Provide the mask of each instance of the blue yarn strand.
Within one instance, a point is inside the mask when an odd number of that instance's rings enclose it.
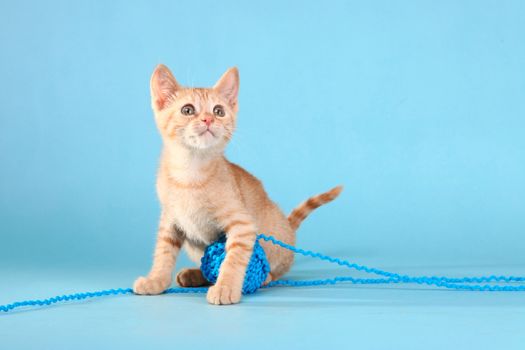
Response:
[[[500,282],[500,283],[521,282],[525,281],[525,277],[507,276],[497,276],[493,275],[489,276],[471,277],[452,278],[441,276],[422,276],[412,277],[408,275],[403,275],[357,264],[348,261],[335,258],[313,251],[300,249],[280,241],[271,236],[259,234],[258,238],[272,243],[299,254],[316,258],[363,272],[388,277],[385,279],[366,279],[347,277],[338,277],[331,279],[304,281],[281,280],[270,282],[268,286],[282,285],[293,286],[307,286],[333,284],[341,282],[348,282],[356,284],[401,283],[411,283],[431,285],[444,288],[471,291],[525,291],[525,285],[516,286],[480,285],[478,283]],[[477,283],[479,285],[465,284],[467,283]]]
[[[273,281],[261,288],[267,288],[279,286],[300,287],[328,285],[333,285],[344,282],[355,284],[371,285],[376,284],[394,284],[407,283],[432,286],[449,289],[468,291],[488,291],[492,292],[511,291],[525,291],[525,285],[516,286],[487,284],[492,283],[506,284],[525,281],[525,277],[519,276],[501,276],[494,275],[486,276],[453,278],[442,276],[412,276],[399,274],[350,262],[346,260],[335,258],[316,252],[295,247],[278,240],[270,235],[259,234],[257,238],[271,243],[298,254],[315,258],[362,272],[382,276],[382,278],[357,278],[346,276],[339,276],[334,278],[310,280],[281,280]],[[133,290],[129,288],[119,288],[98,291],[77,293],[57,296],[45,299],[26,300],[0,305],[0,311],[8,312],[18,308],[30,306],[47,306],[61,302],[88,299],[106,296],[111,296],[133,294]],[[164,294],[207,293],[208,287],[193,288],[168,288]]]

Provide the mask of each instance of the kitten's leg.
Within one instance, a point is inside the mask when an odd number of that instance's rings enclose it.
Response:
[[[196,268],[189,269],[187,268],[180,271],[177,275],[176,280],[178,284],[182,287],[201,287],[210,285],[210,284],[203,275],[200,269]]]
[[[274,280],[272,275],[270,271],[267,276],[265,282],[264,280],[263,286],[267,286],[268,284]]]
[[[176,228],[172,225],[172,221],[163,213],[160,220],[152,267],[147,277],[139,277],[135,282],[133,286],[134,293],[139,294],[144,294],[153,295],[162,293],[170,286],[172,279],[172,272],[175,265],[176,259],[182,244],[183,235],[177,234]]]
[[[241,293],[247,266],[251,257],[256,237],[256,228],[251,217],[240,208],[235,211],[227,211],[226,213],[234,212],[236,214],[228,214],[217,218],[227,234],[226,251],[226,257],[220,268],[218,279],[214,286],[210,287],[207,296],[208,302],[214,304],[229,304],[238,303],[241,298]]]

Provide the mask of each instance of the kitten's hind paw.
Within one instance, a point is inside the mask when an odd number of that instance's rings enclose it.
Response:
[[[200,269],[193,268],[195,269],[184,269],[180,271],[177,275],[176,280],[178,284],[182,287],[198,287],[207,286],[211,284],[205,279]]]
[[[133,291],[135,294],[146,295],[155,295],[163,293],[167,289],[171,283],[171,280],[167,279],[146,277],[139,277],[134,283],[133,287]]]

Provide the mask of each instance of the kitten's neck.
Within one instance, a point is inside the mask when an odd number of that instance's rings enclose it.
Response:
[[[204,181],[209,177],[211,172],[216,169],[220,162],[224,161],[224,156],[222,151],[210,150],[193,150],[177,145],[173,145],[169,147],[164,147],[162,158],[163,165],[171,178],[175,180],[186,184],[197,183]]]

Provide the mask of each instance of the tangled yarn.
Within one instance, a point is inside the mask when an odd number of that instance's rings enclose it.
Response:
[[[254,247],[254,251],[248,266],[242,291],[244,294],[252,293],[260,287],[265,281],[270,269],[265,253],[258,241],[262,240],[301,255],[319,259],[350,269],[380,276],[379,278],[362,278],[347,276],[310,280],[280,280],[272,281],[262,288],[281,286],[298,287],[310,286],[331,285],[344,282],[354,284],[417,284],[462,291],[485,292],[525,292],[525,276],[510,276],[494,275],[474,277],[420,276],[411,276],[387,271],[350,262],[346,260],[336,258],[316,252],[295,247],[264,234],[258,234]],[[86,299],[105,296],[133,294],[131,287],[97,291],[77,293],[57,296],[45,299],[26,300],[0,305],[0,311],[7,312],[21,307],[32,306],[46,306],[61,302]],[[207,248],[201,262],[203,275],[212,283],[216,282],[220,267],[225,257],[226,238],[222,238]],[[167,289],[164,293],[168,294],[183,293],[206,293],[208,289],[204,287],[193,288],[180,287]]]
[[[254,292],[263,285],[270,271],[270,267],[264,250],[257,239],[254,245],[253,253],[247,267],[244,281],[242,291],[243,294],[250,294]],[[201,260],[201,270],[204,276],[210,283],[214,284],[218,277],[220,267],[225,258],[226,254],[225,246],[227,237],[223,236],[218,240],[207,247]]]

